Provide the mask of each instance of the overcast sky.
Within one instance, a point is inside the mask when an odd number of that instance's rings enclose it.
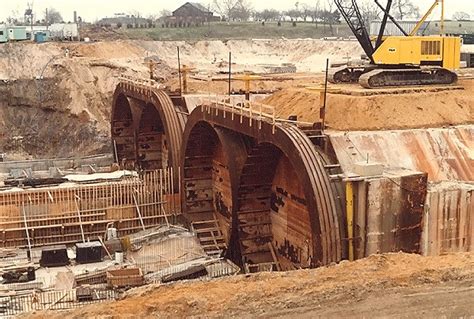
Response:
[[[73,18],[73,11],[77,10],[79,16],[90,22],[108,16],[113,16],[114,13],[129,13],[140,12],[142,16],[146,16],[150,14],[157,14],[163,9],[174,10],[187,1],[163,0],[59,0],[0,0],[0,21],[4,21],[9,16],[16,10],[21,16],[29,3],[34,2],[33,7],[36,15],[42,17],[46,8],[53,7],[60,11],[65,21],[71,21]],[[451,17],[454,12],[459,11],[464,11],[470,14],[472,19],[474,19],[474,0],[446,0],[447,16]],[[259,10],[270,7],[280,10],[292,8],[298,0],[249,0],[255,9]],[[433,2],[433,0],[416,0],[414,1],[424,12]],[[209,0],[193,0],[199,2],[206,6],[212,1]],[[309,4],[316,2],[311,0],[299,0],[300,3],[305,2]],[[332,0],[320,0],[321,3]]]

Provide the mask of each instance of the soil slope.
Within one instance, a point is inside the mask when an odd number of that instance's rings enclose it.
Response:
[[[212,281],[192,281],[160,286],[150,286],[131,290],[126,298],[120,301],[93,305],[63,313],[54,312],[30,314],[28,318],[139,318],[222,317],[284,317],[305,316],[309,318],[319,316],[347,316],[351,313],[344,310],[356,307],[359,314],[370,317],[378,315],[372,310],[381,308],[386,316],[403,314],[408,316],[428,310],[423,316],[444,314],[451,315],[466,316],[474,314],[468,302],[473,295],[474,271],[474,254],[463,253],[434,257],[398,253],[396,254],[376,255],[354,262],[343,262],[337,265],[311,270],[304,270],[281,273],[262,273],[254,275],[244,275]],[[413,294],[427,295],[428,299],[405,309],[390,306],[394,303],[403,304],[403,296],[409,296]],[[441,311],[437,306],[436,296],[444,303],[438,303],[445,306],[448,301],[456,310],[448,308]]]
[[[474,91],[471,87],[472,83],[466,82],[464,90],[375,95],[371,96],[355,96],[344,94],[329,94],[327,103],[326,120],[326,125],[332,129],[345,131],[356,130],[405,129],[412,128],[439,127],[474,123]],[[319,93],[302,88],[298,89],[290,88],[276,93],[262,102],[276,107],[278,116],[285,118],[291,115],[297,115],[300,121],[319,122],[320,112]]]

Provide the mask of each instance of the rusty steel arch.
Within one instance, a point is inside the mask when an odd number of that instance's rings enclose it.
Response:
[[[218,129],[223,129],[239,136],[241,141],[247,141],[251,139],[255,145],[264,144],[274,145],[289,161],[293,167],[302,187],[308,208],[312,238],[311,247],[313,260],[311,266],[318,266],[340,261],[342,257],[340,226],[341,222],[338,216],[332,187],[321,156],[309,138],[295,125],[279,123],[273,124],[258,118],[240,114],[231,114],[216,106],[207,106],[206,110],[202,107],[195,109],[190,115],[184,132],[183,143],[182,162],[186,163],[187,152],[185,151],[189,142],[193,139],[191,134],[195,126],[206,122],[209,128]],[[233,148],[233,153],[238,151],[239,155],[232,155],[232,160],[245,158],[244,163],[239,165],[243,168],[251,147],[247,144],[246,147]],[[238,169],[237,165],[233,165],[230,180],[240,180],[242,169]],[[237,203],[238,189],[230,192],[234,206],[233,213],[236,213],[235,203]],[[189,212],[187,205],[183,205],[183,213],[187,216]],[[186,185],[183,181],[182,187],[186,192]],[[185,166],[181,172],[185,177]],[[187,199],[183,196],[183,204],[185,204]]]
[[[112,139],[118,144],[116,139],[121,137],[117,133],[121,129],[116,125],[120,124],[119,114],[125,97],[130,110],[133,135],[133,143],[135,150],[134,166],[140,168],[139,158],[138,135],[140,126],[147,105],[152,105],[156,110],[159,115],[163,128],[163,132],[166,137],[168,152],[168,165],[178,172],[180,164],[180,151],[183,132],[188,114],[183,107],[174,105],[170,97],[162,90],[156,88],[135,83],[128,81],[121,81],[117,86],[114,93],[111,121]],[[121,161],[119,151],[116,160]]]

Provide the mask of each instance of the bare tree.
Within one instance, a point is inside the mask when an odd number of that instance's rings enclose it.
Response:
[[[458,21],[466,21],[470,20],[470,15],[468,13],[460,11],[454,13],[452,19]]]
[[[18,10],[13,10],[9,16],[6,20],[8,24],[12,25],[16,25],[20,23],[21,20],[20,15]]]
[[[305,3],[301,3],[300,6],[300,15],[303,20],[304,21],[306,22],[308,18],[312,17],[311,16],[312,8],[309,4]]]
[[[400,20],[402,20],[406,18],[412,18],[416,19],[420,17],[420,11],[419,7],[415,5],[412,1],[413,0],[395,0],[393,8],[396,10],[395,17],[396,18]]]
[[[310,16],[312,20],[312,22],[316,24],[316,28],[318,25],[318,21],[320,20],[321,12],[320,2],[321,1],[317,0],[311,8],[310,11]]]
[[[331,34],[334,34],[333,25],[334,23],[338,23],[340,19],[340,15],[339,11],[334,9],[335,4],[333,0],[327,0],[326,2],[328,6],[328,10],[324,10],[324,11],[321,16],[322,16],[322,20],[326,23],[329,24],[330,28]]]
[[[59,11],[58,11],[54,8],[50,8],[46,10],[45,15],[45,19],[49,24],[60,23],[64,21],[62,16]]]
[[[171,16],[172,14],[170,10],[169,10],[164,9],[160,11],[159,16],[161,18]]]
[[[280,12],[278,10],[272,9],[266,9],[258,13],[258,17],[263,20],[266,21],[274,21],[279,20],[280,16]]]
[[[240,1],[241,0],[214,0],[214,10],[216,10],[224,19],[228,21],[232,20],[232,11],[239,5]]]
[[[239,0],[237,4],[231,12],[232,21],[233,20],[244,21],[248,21],[252,15],[253,11],[252,5],[244,0]]]
[[[286,15],[291,18],[291,21],[294,21],[298,19],[301,15],[299,10],[295,9],[291,9],[291,10],[286,11]]]
[[[379,20],[381,11],[375,6],[374,6],[372,2],[369,2],[365,1],[359,5],[360,12],[362,16],[364,23],[366,27],[370,27],[371,22],[375,20]]]

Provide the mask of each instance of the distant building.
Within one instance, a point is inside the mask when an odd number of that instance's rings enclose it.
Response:
[[[0,25],[0,43],[3,43],[8,42],[8,39],[6,26]]]
[[[174,11],[173,10],[172,16],[162,18],[162,27],[183,27],[200,26],[207,22],[214,21],[219,21],[220,17],[214,15],[214,13],[209,10],[202,5],[198,3],[192,2],[186,2],[186,3]]]
[[[50,36],[55,39],[60,40],[75,40],[79,41],[80,40],[79,35],[79,31],[78,24],[76,23],[55,23],[57,24],[52,24],[49,26]]]
[[[28,38],[27,34],[26,27],[18,26],[8,26],[7,28],[7,32],[8,40],[11,41],[20,41],[27,40]]]

